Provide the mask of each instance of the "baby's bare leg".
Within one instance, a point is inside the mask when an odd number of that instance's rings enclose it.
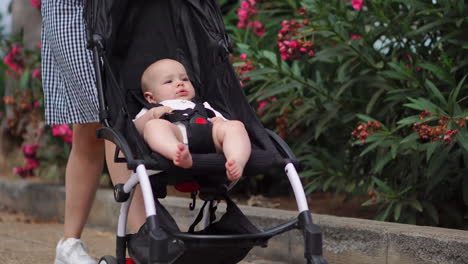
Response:
[[[251,143],[247,132],[242,122],[238,121],[225,121],[217,119],[217,120],[213,122],[213,138],[217,149],[223,152],[227,160],[226,165],[226,172],[229,180],[233,181],[239,179],[242,175],[245,165],[250,157],[251,149]]]
[[[144,127],[143,136],[146,142],[150,147],[154,151],[173,161],[175,165],[184,168],[188,168],[192,167],[192,158],[190,153],[183,143],[183,138],[181,132],[175,125],[168,121],[163,119],[154,119],[147,122]]]

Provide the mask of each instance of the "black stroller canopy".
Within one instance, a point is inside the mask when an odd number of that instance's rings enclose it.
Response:
[[[229,61],[229,45],[225,31],[220,10],[215,0],[102,0],[100,1],[88,1],[95,7],[87,8],[86,18],[89,34],[101,36],[104,40],[106,56],[125,99],[126,107],[132,118],[143,106],[136,100],[134,94],[142,98],[140,83],[142,73],[148,66],[159,59],[170,58],[180,61],[185,66],[198,95],[229,119],[242,121],[248,130],[254,147],[266,150],[277,159],[281,159],[252,108],[248,103],[242,88]],[[115,98],[117,92],[104,92],[111,120],[117,120],[120,109],[119,100]],[[119,89],[115,85],[108,82],[107,89]]]

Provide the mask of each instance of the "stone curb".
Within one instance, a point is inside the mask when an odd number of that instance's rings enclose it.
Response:
[[[330,264],[336,263],[359,264],[375,263],[396,264],[417,264],[428,263],[459,264],[468,263],[468,231],[390,223],[367,220],[314,214],[313,219],[322,229],[324,238],[323,245],[325,257]],[[33,183],[15,180],[6,180],[0,179],[0,206],[17,210],[36,217],[45,218],[58,217],[63,220],[63,211],[65,194],[63,186],[44,183]],[[271,239],[266,249],[256,247],[251,253],[266,258],[293,264],[305,262],[303,258],[303,241],[301,233],[297,231],[291,231]],[[87,225],[111,230],[115,230],[120,206],[114,201],[112,191],[108,189],[100,189],[97,194],[96,199]],[[240,206],[245,215],[260,228],[266,228],[275,226],[297,217],[297,212],[274,209]],[[198,211],[192,211],[188,210],[189,199],[173,197],[167,197],[161,201],[178,223],[182,230],[186,230]],[[224,211],[223,204],[218,211]]]

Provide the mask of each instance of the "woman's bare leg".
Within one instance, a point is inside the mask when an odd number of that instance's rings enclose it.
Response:
[[[161,119],[154,119],[146,122],[143,133],[145,140],[152,150],[159,153],[168,159],[172,160],[175,165],[184,168],[188,168],[192,167],[192,158],[190,153],[183,143],[183,138],[179,128],[167,120]]]
[[[225,165],[228,178],[231,181],[239,179],[242,175],[243,171],[251,153],[251,143],[247,132],[242,122],[238,121],[224,121],[216,118],[213,124],[213,138],[216,148],[224,153],[227,161]]]
[[[114,161],[115,145],[109,141],[105,141],[106,160],[111,179],[114,185],[121,183],[125,183],[129,178],[131,171],[127,169],[126,163],[115,163]],[[146,215],[140,185],[136,185],[135,191],[129,211],[128,216],[128,222],[130,229],[135,234],[144,223],[146,218]]]
[[[104,141],[96,138],[96,129],[102,126],[98,123],[90,123],[86,124],[73,124],[73,139],[71,152],[67,163],[65,179],[66,196],[65,203],[64,238],[80,238],[82,233],[83,228],[87,220],[99,183],[99,179],[103,170],[104,154]]]

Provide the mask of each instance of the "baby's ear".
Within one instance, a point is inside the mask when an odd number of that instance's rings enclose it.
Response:
[[[151,92],[144,92],[144,96],[146,100],[150,103],[156,103],[156,102]]]

